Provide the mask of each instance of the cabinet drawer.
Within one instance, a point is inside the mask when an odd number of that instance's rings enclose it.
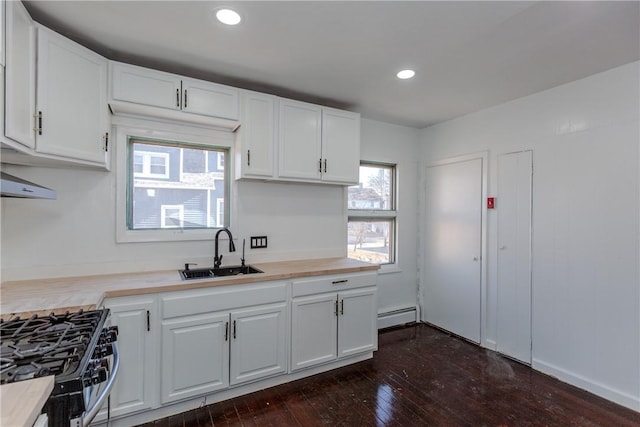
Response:
[[[293,297],[316,294],[326,292],[339,291],[347,289],[352,289],[370,286],[375,286],[377,283],[377,273],[348,273],[350,274],[325,276],[318,278],[298,280],[293,281],[292,294]]]
[[[270,282],[264,283],[225,286],[221,287],[179,291],[163,294],[160,299],[161,317],[165,319],[183,316],[188,316],[217,311],[228,310],[239,307],[246,307],[255,305],[282,302],[286,301],[287,295],[287,286],[285,282]]]

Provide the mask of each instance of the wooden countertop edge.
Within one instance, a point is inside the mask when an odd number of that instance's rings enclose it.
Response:
[[[0,424],[4,426],[19,427],[31,427],[38,417],[54,386],[54,376],[48,376],[30,380],[7,384],[0,386],[0,397],[2,413],[0,420]]]
[[[0,314],[0,318],[7,320],[17,317],[27,318],[36,315],[40,316],[55,313],[74,312],[80,309],[91,310],[100,307],[105,298],[109,298],[204,288],[271,281],[328,275],[375,271],[379,269],[379,264],[369,264],[343,258],[333,258],[330,259],[288,261],[252,264],[265,272],[259,274],[236,276],[228,278],[201,279],[184,281],[179,278],[176,270],[160,272],[154,272],[63,278],[6,282],[1,286],[52,286],[69,283],[97,282],[103,286],[104,290],[96,289],[86,292],[85,300],[82,304],[63,306],[54,306],[43,309],[32,309],[21,311],[13,310]],[[71,286],[70,292],[79,292]]]

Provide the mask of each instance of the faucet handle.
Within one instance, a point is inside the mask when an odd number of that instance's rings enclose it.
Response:
[[[189,271],[189,266],[190,266],[194,265],[192,266],[199,265],[196,263],[185,263],[184,265],[184,269],[185,271]]]

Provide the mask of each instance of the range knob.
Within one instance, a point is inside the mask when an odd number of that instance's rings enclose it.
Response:
[[[94,350],[93,357],[95,359],[101,359],[110,355],[114,353],[113,352],[112,344],[109,342],[101,344],[100,344],[96,346]]]

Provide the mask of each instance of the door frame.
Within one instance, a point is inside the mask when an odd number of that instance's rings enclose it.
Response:
[[[488,303],[487,284],[487,211],[486,207],[488,172],[489,151],[483,151],[450,157],[427,163],[423,170],[423,179],[421,192],[424,199],[422,208],[423,214],[423,221],[426,210],[426,168],[464,162],[466,161],[480,159],[481,161],[481,196],[482,206],[481,208],[480,253],[480,340],[479,345],[483,347],[491,347],[490,344],[485,343],[487,327],[487,307]],[[424,285],[426,281],[424,268],[421,268],[421,273],[419,277],[418,305],[420,309],[419,318],[424,323]],[[425,232],[424,228],[420,234],[422,241],[420,245],[422,254],[419,261],[420,266],[424,266],[425,246]]]

